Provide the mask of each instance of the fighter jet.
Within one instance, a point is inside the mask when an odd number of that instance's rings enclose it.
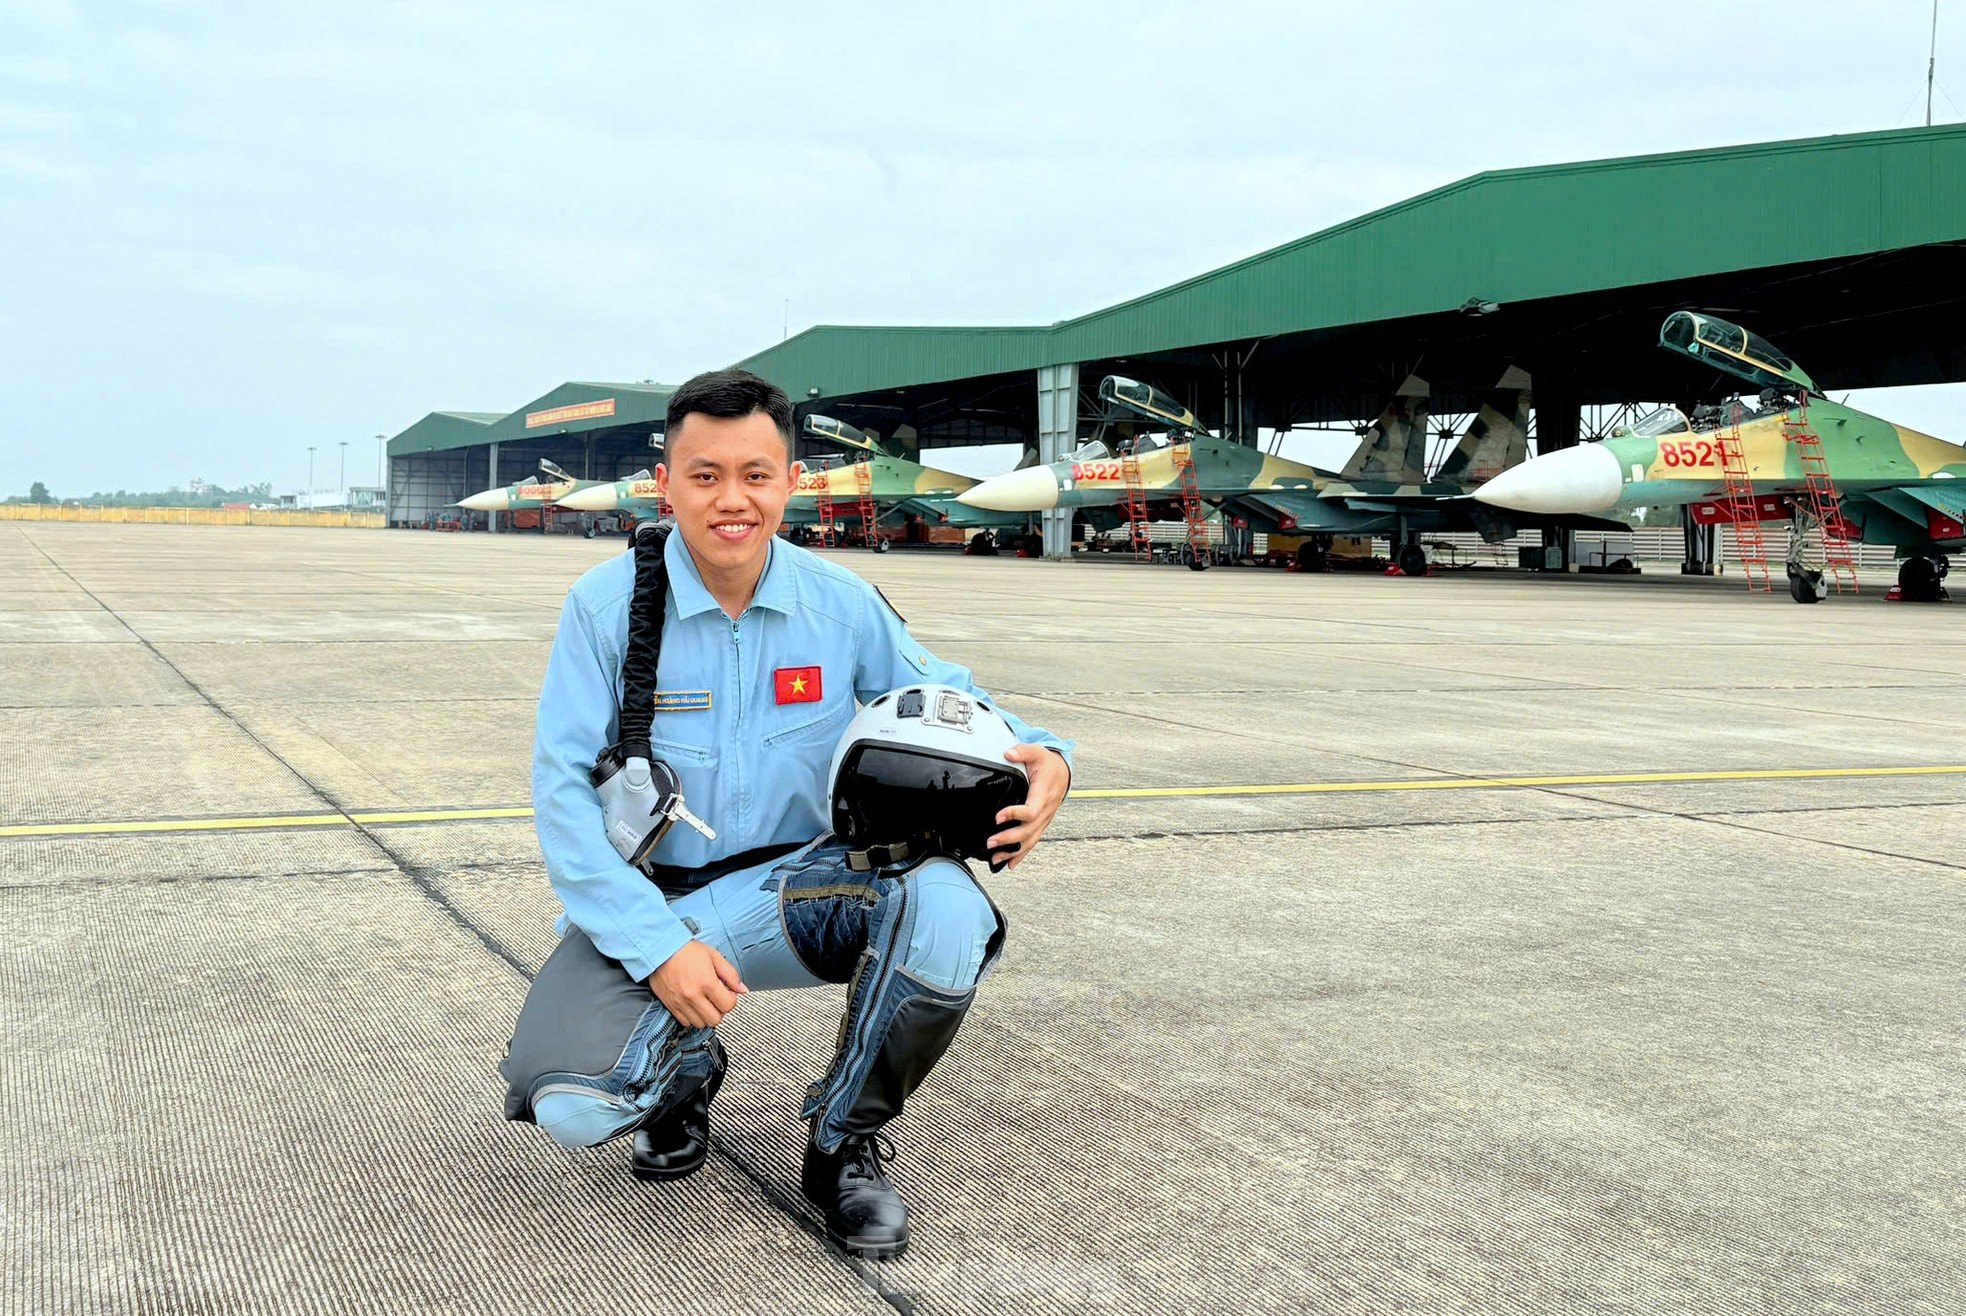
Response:
[[[605,482],[575,479],[551,461],[541,459],[540,470],[547,478],[516,482],[511,485],[489,489],[460,500],[455,506],[474,511],[503,512],[540,509],[547,506],[570,507],[563,499],[576,491],[594,487]],[[644,471],[631,479],[648,477]]]
[[[785,522],[798,527],[820,524],[822,495],[831,501],[834,522],[859,524],[859,502],[864,493],[874,502],[876,524],[894,515],[919,515],[932,524],[996,531],[1025,529],[1028,516],[976,511],[955,502],[955,495],[978,483],[971,478],[930,467],[898,453],[913,449],[913,431],[903,426],[885,447],[876,435],[832,418],[811,414],[803,426],[809,436],[856,451],[859,460],[802,470],[786,509]],[[655,481],[646,474],[580,491],[559,499],[558,506],[585,511],[623,510],[642,517],[657,513],[659,497]],[[871,541],[881,551],[889,541],[884,535]]]
[[[1606,440],[1547,453],[1491,479],[1474,496],[1490,506],[1531,514],[1589,514],[1624,519],[1641,506],[1690,506],[1700,523],[1732,522],[1751,505],[1755,521],[1789,519],[1792,523],[1787,567],[1792,598],[1812,604],[1825,594],[1824,570],[1803,561],[1806,531],[1828,529],[1830,540],[1892,545],[1898,551],[1900,597],[1920,601],[1939,601],[1950,557],[1966,548],[1966,449],[1827,399],[1795,363],[1757,335],[1709,315],[1683,311],[1666,318],[1659,344],[1758,386],[1759,396],[1687,414],[1668,406]],[[1728,465],[1734,466],[1740,498],[1729,492]]]
[[[1424,532],[1473,529],[1497,543],[1516,532],[1514,519],[1468,503],[1465,496],[1479,481],[1524,459],[1530,400],[1529,375],[1511,366],[1437,474],[1429,480],[1424,468],[1430,393],[1427,381],[1411,375],[1399,387],[1342,471],[1335,472],[1290,460],[1206,433],[1189,410],[1151,385],[1113,375],[1102,380],[1099,393],[1110,409],[1161,424],[1168,438],[1136,440],[1130,453],[1138,467],[1137,485],[1127,476],[1125,455],[1082,449],[1069,460],[997,476],[957,496],[963,504],[1002,511],[1029,512],[1054,507],[1078,508],[1100,525],[1118,522],[1131,489],[1138,488],[1151,519],[1180,516],[1187,466],[1191,464],[1194,493],[1226,514],[1245,516],[1255,530],[1311,536],[1299,552],[1302,565],[1321,570],[1332,536],[1390,536],[1402,574],[1425,575],[1428,557],[1418,537]]]

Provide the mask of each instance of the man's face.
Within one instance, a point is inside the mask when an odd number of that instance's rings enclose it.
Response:
[[[797,477],[798,464],[789,462],[786,443],[769,415],[761,411],[733,419],[690,412],[667,438],[666,461],[655,468],[658,487],[673,510],[678,530],[700,563],[728,572],[761,571],[771,539],[779,527]]]

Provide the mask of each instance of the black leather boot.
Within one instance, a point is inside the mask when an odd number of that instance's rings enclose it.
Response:
[[[693,1174],[707,1161],[709,1153],[709,1109],[724,1080],[727,1058],[720,1042],[712,1041],[715,1066],[706,1080],[677,1106],[666,1111],[636,1130],[631,1141],[631,1173],[638,1179],[652,1182],[677,1180]]]
[[[802,1169],[801,1184],[804,1194],[821,1211],[829,1237],[847,1251],[861,1257],[890,1258],[904,1253],[908,1240],[908,1208],[886,1176],[883,1165],[894,1158],[892,1145],[879,1133],[847,1138],[836,1151],[828,1154],[809,1142]]]

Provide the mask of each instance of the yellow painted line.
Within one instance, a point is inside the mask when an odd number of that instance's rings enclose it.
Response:
[[[341,814],[321,815],[110,822],[15,825],[0,827],[0,838],[23,837],[96,836],[203,831],[313,828],[348,825],[350,819]]]
[[[1142,799],[1548,788],[1562,787],[1938,776],[1966,776],[1966,765],[1819,768],[1485,777],[1441,777],[1370,781],[1211,785],[1187,787],[1093,788],[1073,791],[1072,799]],[[281,816],[35,824],[0,826],[0,839],[293,829],[434,822],[528,819],[534,815],[531,807],[352,812]]]
[[[530,807],[519,806],[501,808],[384,812],[358,812],[347,815],[350,822],[363,825],[462,820],[530,819],[535,811]]]
[[[1538,776],[1422,778],[1372,782],[1344,781],[1315,783],[1088,789],[1072,791],[1072,799],[1115,799],[1314,794],[1480,789],[1506,789],[1633,784],[1685,784],[1732,781],[1966,775],[1966,764],[1898,767],[1747,770]]]
[[[258,817],[227,817],[140,821],[16,825],[0,826],[0,839],[30,837],[93,836],[195,832],[292,829],[467,820],[530,819],[534,813],[530,807],[336,813]]]

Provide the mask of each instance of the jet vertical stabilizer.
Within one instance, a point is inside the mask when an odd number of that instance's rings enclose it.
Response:
[[[1436,483],[1477,485],[1527,460],[1528,452],[1527,430],[1532,404],[1530,376],[1518,367],[1510,366],[1484,401],[1471,424],[1432,480]]]
[[[1405,486],[1425,483],[1425,455],[1430,386],[1416,375],[1409,375],[1370,429],[1341,474],[1346,481],[1384,481]]]

